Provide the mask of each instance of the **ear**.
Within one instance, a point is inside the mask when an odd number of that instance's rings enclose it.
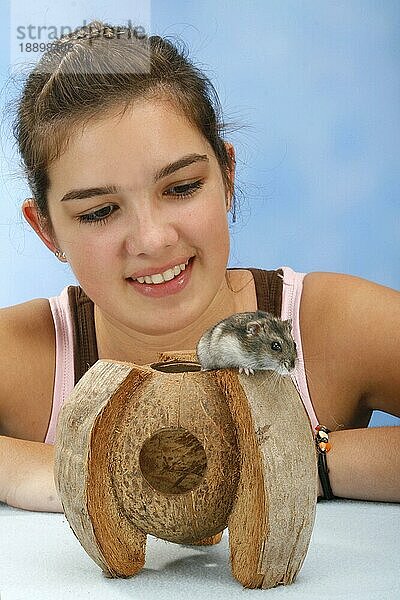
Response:
[[[39,211],[36,202],[34,198],[27,198],[23,203],[22,208],[22,212],[25,219],[34,230],[40,238],[45,245],[54,253],[56,249],[56,245],[49,231],[45,224],[44,220]]]
[[[235,150],[233,145],[229,142],[224,142],[228,154],[230,158],[229,178],[231,187],[233,190],[235,175],[235,166],[236,162],[235,157]],[[232,194],[229,192],[227,199],[227,211],[229,211],[231,207],[232,201]]]
[[[248,322],[246,326],[246,331],[250,336],[254,336],[258,334],[261,328],[261,324],[256,321],[250,321],[252,322]]]

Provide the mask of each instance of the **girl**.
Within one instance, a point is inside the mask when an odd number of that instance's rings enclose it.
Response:
[[[63,511],[53,482],[53,443],[58,411],[74,384],[98,357],[144,364],[154,362],[161,351],[194,349],[202,333],[216,322],[236,312],[267,309],[291,320],[299,356],[294,378],[313,427],[320,423],[329,428],[332,450],[327,457],[332,494],[341,497],[389,501],[400,500],[399,457],[400,427],[366,428],[374,408],[400,416],[400,383],[398,330],[400,323],[400,296],[396,291],[353,276],[330,273],[297,273],[288,267],[272,271],[227,268],[229,249],[228,211],[234,210],[235,151],[232,145],[223,139],[218,99],[210,81],[168,40],[96,21],[58,40],[29,75],[20,100],[14,130],[33,196],[23,202],[23,215],[57,259],[69,263],[81,286],[65,288],[58,298],[38,299],[0,311],[1,361],[0,402],[0,501],[29,510]]]

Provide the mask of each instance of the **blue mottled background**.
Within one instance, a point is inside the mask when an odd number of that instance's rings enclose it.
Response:
[[[231,266],[255,266],[275,268],[286,264],[299,271],[330,271],[354,274],[394,288],[400,289],[400,35],[400,1],[316,0],[180,1],[148,3],[150,32],[184,39],[195,63],[204,68],[216,86],[225,114],[225,120],[234,125],[227,137],[236,145],[240,209],[237,223],[232,226]],[[75,283],[72,273],[52,256],[20,217],[19,206],[29,192],[21,172],[11,134],[10,114],[3,106],[18,92],[19,87],[10,76],[10,47],[15,33],[11,28],[11,15],[20,4],[28,16],[32,10],[32,22],[45,24],[50,5],[61,23],[75,26],[96,17],[115,23],[135,22],[135,2],[131,0],[108,1],[54,2],[39,0],[33,5],[17,0],[11,2],[3,1],[0,8],[0,77],[2,109],[0,159],[1,214],[0,219],[0,307],[34,298],[57,294],[67,283]],[[398,419],[375,413],[372,424],[400,423]]]

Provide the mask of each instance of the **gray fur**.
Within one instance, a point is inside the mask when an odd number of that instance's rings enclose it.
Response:
[[[291,334],[291,320],[285,321],[269,313],[261,311],[237,313],[219,322],[204,333],[197,345],[197,356],[203,370],[207,370],[227,368],[238,368],[242,370],[273,370],[282,375],[288,375],[293,371],[297,355],[295,343]],[[281,347],[282,351],[275,349],[270,345],[277,341]]]

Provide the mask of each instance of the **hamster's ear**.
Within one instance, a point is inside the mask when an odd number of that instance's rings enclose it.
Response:
[[[37,204],[34,198],[28,198],[23,203],[22,208],[22,212],[25,219],[34,230],[46,246],[54,253],[56,249],[56,245],[53,240],[52,236],[49,231],[48,225],[46,223],[37,206]]]
[[[261,324],[256,321],[251,321],[246,324],[246,331],[250,336],[254,336],[258,334],[261,328]]]
[[[284,321],[284,325],[285,323],[290,332],[292,329],[292,319],[288,319]]]

